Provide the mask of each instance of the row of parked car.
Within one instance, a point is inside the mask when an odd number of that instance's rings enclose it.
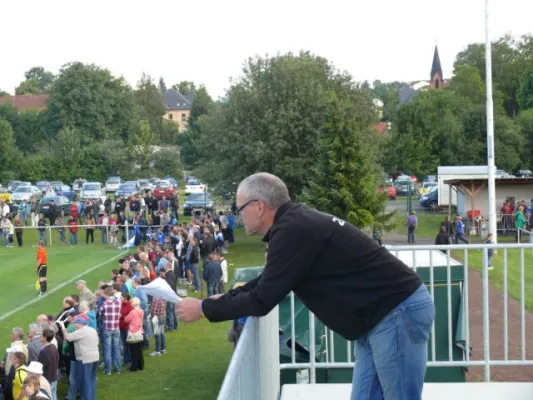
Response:
[[[82,201],[97,199],[103,211],[103,201],[113,192],[115,199],[122,195],[128,200],[134,195],[151,191],[157,199],[179,196],[179,186],[177,181],[172,177],[131,180],[132,181],[123,181],[121,177],[115,176],[108,178],[104,185],[99,182],[90,182],[84,178],[77,179],[69,186],[60,181],[39,181],[34,185],[29,182],[14,180],[9,182],[5,189],[0,183],[0,200],[9,200],[14,206],[15,215],[17,210],[16,206],[24,200],[28,202],[34,200],[40,203],[40,211],[46,215],[51,200],[53,200],[59,212],[64,215],[69,215],[71,203],[78,199]],[[214,211],[214,201],[208,191],[208,187],[193,177],[188,177],[185,186],[185,193],[188,197],[183,206],[184,215],[191,215],[195,210],[202,209],[206,211]]]
[[[419,183],[415,176],[406,174],[402,175],[398,175],[395,180],[391,177],[387,176],[385,184],[378,186],[378,192],[384,192],[390,200],[395,200],[397,196],[407,196],[410,192],[412,196],[415,196],[419,198],[428,193],[432,188],[437,186],[437,178],[433,175],[429,175],[425,177],[422,183]]]

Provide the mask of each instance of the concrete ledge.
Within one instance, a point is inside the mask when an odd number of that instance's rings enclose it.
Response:
[[[497,382],[491,383],[482,383],[425,383],[422,398],[424,400],[471,400],[475,398],[481,398],[485,400],[495,399],[517,400],[533,399],[533,383],[501,383]],[[282,388],[281,400],[316,400],[331,399],[340,400],[344,399],[349,400],[351,392],[351,384],[303,384],[299,385],[295,384],[286,384]]]

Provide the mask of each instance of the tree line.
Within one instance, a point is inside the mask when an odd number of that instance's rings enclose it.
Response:
[[[390,83],[374,82],[373,94],[384,102],[384,117],[391,121],[392,131],[390,137],[383,141],[382,148],[385,155],[383,165],[386,171],[406,170],[418,176],[436,174],[438,165],[486,165],[487,155],[486,126],[485,46],[482,42],[469,45],[456,56],[451,84],[442,90],[429,90],[416,96],[412,102],[399,107],[398,98],[399,89],[403,84],[398,82]],[[518,39],[506,34],[492,44],[495,157],[496,166],[512,174],[519,169],[533,169],[533,154],[531,150],[533,145],[533,35],[524,35]]]
[[[166,87],[163,79],[156,83],[144,75],[135,89],[130,88],[123,80],[96,66],[77,63],[66,65],[50,84],[47,75],[30,73],[26,77],[30,88],[49,89],[51,97],[47,111],[6,116],[5,107],[0,129],[0,136],[12,130],[10,139],[0,140],[0,146],[10,146],[23,156],[27,175],[41,173],[43,165],[72,175],[103,174],[110,170],[129,176],[132,158],[147,171],[167,167],[179,159],[173,155],[158,163],[142,150],[148,143],[179,144],[181,166],[192,171],[218,193],[234,193],[237,183],[249,174],[259,171],[268,171],[281,177],[287,184],[292,198],[339,216],[361,227],[376,225],[386,226],[392,215],[385,212],[386,198],[376,191],[385,174],[401,169],[418,175],[435,174],[439,165],[484,165],[486,161],[486,136],[484,62],[484,44],[475,42],[456,55],[451,83],[445,88],[420,92],[409,104],[399,105],[399,92],[404,82],[362,84],[326,59],[305,51],[264,57],[256,56],[244,61],[240,77],[233,79],[222,100],[213,102],[204,88],[198,88],[186,133],[178,135],[176,126],[162,120],[160,96]],[[519,168],[533,168],[531,147],[533,143],[533,36],[514,38],[507,35],[493,43],[496,166],[511,172]],[[380,119],[392,122],[390,135],[379,136],[374,126]],[[0,148],[0,167],[10,164],[9,153]],[[373,101],[376,97],[383,101],[383,110],[377,110]],[[183,91],[192,87],[192,83],[184,82]],[[76,151],[83,148],[83,157]],[[128,168],[123,158],[129,158]]]
[[[156,83],[150,76],[142,75],[134,89],[122,78],[113,76],[109,70],[94,65],[74,62],[62,67],[57,76],[41,67],[34,67],[25,73],[25,79],[15,90],[16,95],[35,94],[50,95],[44,110],[31,109],[19,111],[9,102],[0,104],[0,182],[15,179],[34,181],[42,179],[58,179],[69,182],[78,177],[102,181],[109,175],[119,175],[127,179],[169,175],[177,178],[181,176],[181,166],[177,142],[179,134],[178,122],[163,119],[165,108],[160,97],[166,89],[163,77]],[[193,82],[183,81],[172,87],[186,94],[191,90],[196,90],[198,101],[212,102],[204,86],[196,87]],[[195,110],[204,106],[193,103]],[[154,146],[162,147],[160,151],[154,152]],[[9,94],[0,90],[0,96]]]

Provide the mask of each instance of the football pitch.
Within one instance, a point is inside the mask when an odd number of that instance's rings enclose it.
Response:
[[[0,249],[0,347],[2,355],[10,343],[11,328],[22,327],[27,334],[29,324],[34,322],[38,314],[56,315],[61,311],[62,299],[69,294],[77,294],[76,282],[79,278],[87,281],[89,288],[94,291],[100,279],[111,280],[111,270],[118,267],[117,259],[136,250],[115,250],[101,244],[99,234],[95,233],[95,244],[86,246],[84,242],[84,232],[80,229],[77,247],[60,245],[55,232],[53,246],[48,247],[48,295],[39,298],[35,285],[37,278],[35,270],[37,238],[35,232],[25,230],[23,247],[6,248],[3,240]],[[204,320],[189,324],[180,323],[179,330],[166,334],[167,354],[157,357],[149,357],[154,345],[152,339],[150,350],[144,352],[145,371],[132,373],[125,370],[119,375],[105,376],[99,369],[97,385],[98,398],[108,400],[179,398],[193,400],[216,399],[233,351],[233,345],[227,342],[227,331],[231,322],[213,324]],[[241,230],[237,230],[235,243],[227,256],[230,282],[235,268],[264,265],[264,245],[258,237],[249,237]],[[64,398],[68,386],[60,383],[58,398]]]

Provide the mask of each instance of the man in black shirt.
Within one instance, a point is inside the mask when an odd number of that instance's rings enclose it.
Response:
[[[249,234],[262,234],[268,243],[267,260],[263,273],[257,278],[223,295],[201,300],[187,298],[178,304],[178,316],[186,322],[197,320],[203,315],[212,322],[236,319],[247,316],[265,316],[292,291],[326,325],[350,341],[356,340],[357,361],[354,372],[352,399],[384,398],[389,399],[420,399],[427,361],[427,345],[434,317],[434,307],[430,296],[420,277],[387,250],[354,226],[334,216],[321,213],[304,205],[291,203],[286,185],[278,177],[265,173],[257,173],[242,181],[237,192],[238,211]]]

